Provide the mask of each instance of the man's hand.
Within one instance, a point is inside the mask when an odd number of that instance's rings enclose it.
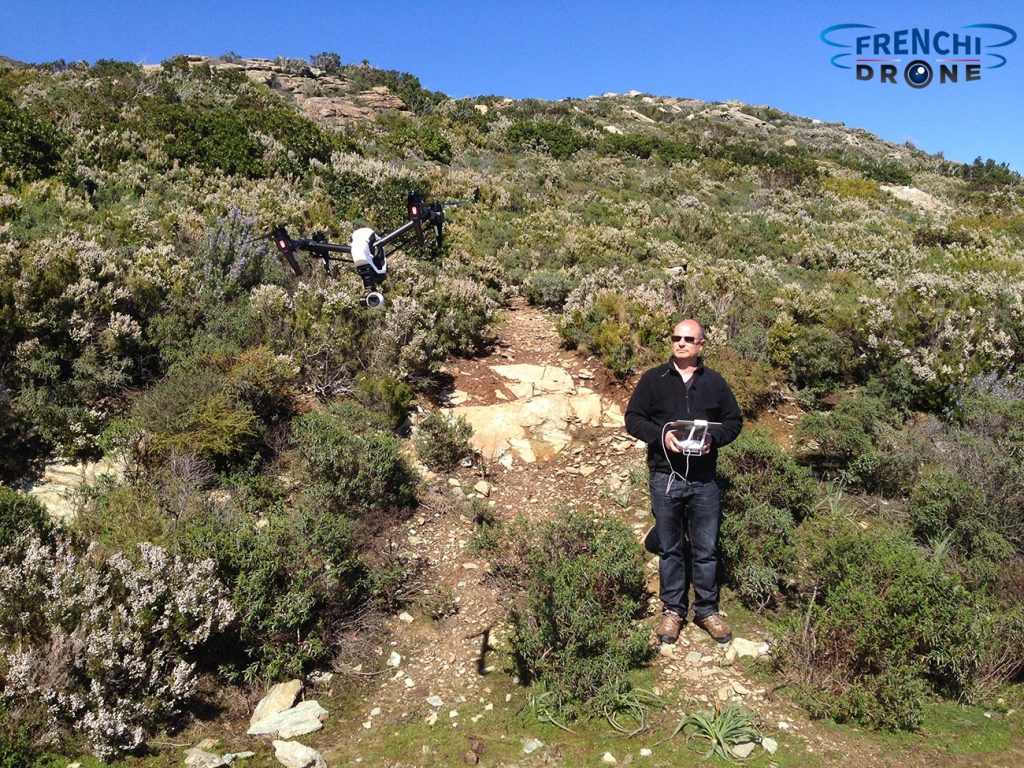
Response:
[[[709,454],[711,450],[712,438],[710,432],[705,435],[704,441],[701,448],[701,455],[705,455]]]
[[[664,444],[667,450],[676,453],[681,453],[683,449],[682,446],[681,441],[678,440],[674,431],[670,430],[665,433]]]

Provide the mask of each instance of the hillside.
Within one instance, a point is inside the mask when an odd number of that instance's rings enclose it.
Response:
[[[756,747],[753,765],[1010,765],[1020,760],[1024,649],[1024,401],[1021,394],[1024,184],[994,160],[962,165],[849,128],[756,106],[634,93],[555,102],[449,98],[422,88],[414,76],[348,64],[326,52],[304,61],[182,57],[147,68],[119,62],[0,67],[0,482],[0,765],[46,764],[91,753],[113,765],[177,765],[203,737],[216,753],[254,751],[246,765],[277,765],[269,738],[243,736],[253,707],[269,683],[298,677],[329,712],[324,730],[298,739],[340,764],[593,765],[608,751],[621,763],[698,764],[674,729],[684,716],[737,707],[779,751]],[[650,520],[643,455],[621,427],[621,413],[641,371],[668,355],[666,335],[678,316],[697,317],[709,332],[708,361],[730,381],[747,418],[743,437],[722,452],[724,608],[743,643],[721,649],[690,624],[675,649],[648,644],[657,613],[657,564],[636,544]],[[276,226],[345,243],[354,227],[396,228],[409,191],[473,203],[449,208],[441,253],[411,247],[391,255],[383,310],[360,308],[361,280],[345,267],[326,277],[315,263],[297,280],[281,264],[266,233]],[[51,465],[101,460],[117,470],[69,497],[70,521],[55,527],[29,491]]]

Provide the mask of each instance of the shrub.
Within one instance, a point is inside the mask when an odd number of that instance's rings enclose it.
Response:
[[[398,439],[381,429],[383,417],[374,418],[363,408],[350,404],[346,407],[336,407],[325,412],[304,414],[292,421],[292,442],[301,461],[302,503],[322,515],[340,515],[355,519],[370,511],[406,510],[415,503],[415,478],[403,455]]]
[[[59,731],[73,731],[85,738],[96,755],[106,760],[140,749],[148,733],[177,723],[197,690],[196,654],[228,626],[235,616],[209,561],[187,562],[149,543],[140,545],[134,558],[119,553],[103,559],[93,551],[82,553],[61,536],[49,543],[27,534],[0,548],[0,587],[6,599],[0,604],[0,633],[14,641],[0,650],[0,672],[7,701],[40,703],[46,708],[51,727]]]
[[[34,498],[0,484],[0,542],[8,542],[26,532],[31,532],[40,537],[46,538],[52,527],[44,506]]]
[[[559,160],[566,160],[588,144],[587,138],[565,123],[548,120],[531,121],[527,120],[520,120],[512,123],[507,129],[506,138],[510,145],[520,148],[533,148],[544,152]]]
[[[892,496],[906,493],[912,483],[923,455],[922,446],[911,436],[900,433],[896,428],[900,419],[882,400],[858,392],[845,399],[832,412],[812,412],[803,417],[798,428],[798,436],[805,441],[814,441],[813,457],[827,470],[835,471],[844,482],[867,490]]]
[[[541,687],[547,701],[562,717],[575,718],[602,714],[632,689],[627,673],[644,665],[653,654],[645,627],[634,623],[634,617],[642,608],[647,594],[642,559],[633,534],[625,524],[610,518],[595,518],[588,512],[565,512],[550,521],[517,528],[505,550],[505,562],[500,566],[516,585],[520,593],[511,612],[512,632],[510,640],[515,668],[520,677]]]
[[[28,182],[54,174],[59,163],[63,141],[52,124],[17,106],[7,95],[0,93],[0,170],[0,180],[13,181],[16,174]]]
[[[396,431],[405,422],[414,394],[412,388],[407,384],[391,376],[383,376],[375,377],[365,373],[357,376],[355,396],[358,402],[370,410],[383,415],[389,430]]]
[[[305,508],[290,513],[264,507],[261,515],[230,509],[224,512],[212,510],[188,519],[176,531],[172,545],[186,557],[212,557],[218,577],[228,586],[231,602],[238,616],[236,642],[227,648],[227,657],[219,659],[225,671],[251,681],[301,675],[313,665],[328,660],[336,648],[338,619],[357,608],[364,600],[366,570],[358,558],[353,520],[328,509]]]
[[[438,411],[432,411],[420,422],[415,440],[416,450],[422,460],[429,466],[440,471],[450,471],[456,467],[462,459],[472,455],[472,448],[468,440],[472,434],[472,428],[462,416],[453,418]]]
[[[814,495],[814,484],[809,471],[798,465],[764,431],[746,431],[721,453],[719,462],[723,513],[720,536],[723,568],[727,578],[735,584],[742,601],[760,610],[776,602],[781,594],[781,583],[792,574],[795,566],[794,528],[810,513]]]
[[[573,281],[562,272],[551,270],[543,269],[531,273],[524,284],[524,291],[531,304],[555,308],[561,307],[565,302],[574,285]]]
[[[999,532],[998,516],[1006,511],[991,512],[985,502],[984,493],[975,480],[943,467],[932,467],[923,473],[911,490],[908,508],[908,521],[915,539],[937,551],[951,556],[959,565],[964,579],[976,584],[995,582],[999,564],[1010,559],[1014,549]]]
[[[800,554],[804,567],[799,583],[807,608],[786,618],[778,661],[788,679],[797,686],[811,714],[890,730],[913,730],[920,726],[925,693],[929,688],[947,696],[963,699],[971,697],[977,665],[981,608],[954,575],[945,572],[940,562],[928,560],[901,531],[863,531],[840,515],[811,520],[800,529]]]
[[[707,364],[722,374],[732,390],[745,418],[754,418],[777,400],[776,392],[783,377],[781,373],[765,363],[758,362],[745,357],[733,347],[720,345],[713,347],[705,357]]]

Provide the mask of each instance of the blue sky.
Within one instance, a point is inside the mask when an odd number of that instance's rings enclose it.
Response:
[[[377,67],[412,72],[427,87],[458,97],[488,94],[556,99],[630,90],[715,101],[734,99],[868,130],[894,142],[910,141],[922,149],[962,161],[991,157],[1024,173],[1024,97],[1024,2],[791,2],[727,2],[707,3],[589,0],[500,2],[405,0],[309,2],[219,1],[6,0],[0,6],[0,55],[31,62],[108,58],[153,64],[180,53],[305,58],[322,51],[337,51],[345,63],[366,60]],[[835,68],[828,61],[837,51],[819,40],[822,29],[840,23],[869,24],[880,32],[916,28],[961,32],[968,24],[995,23],[1014,28],[1022,37],[1000,51],[1008,61],[999,69],[983,69],[980,81],[940,85],[937,80],[924,89],[855,80],[854,71]]]

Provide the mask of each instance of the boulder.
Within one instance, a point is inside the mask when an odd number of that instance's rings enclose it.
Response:
[[[247,733],[251,735],[257,735],[276,734],[282,738],[286,739],[320,730],[328,712],[315,700],[307,700],[292,708],[273,715],[250,726]]]
[[[274,740],[275,758],[287,768],[328,768],[326,761],[318,752],[298,742]]]
[[[298,679],[278,684],[271,687],[268,692],[258,704],[250,720],[250,727],[257,723],[279,713],[292,708],[298,695],[302,689],[302,683]]]

